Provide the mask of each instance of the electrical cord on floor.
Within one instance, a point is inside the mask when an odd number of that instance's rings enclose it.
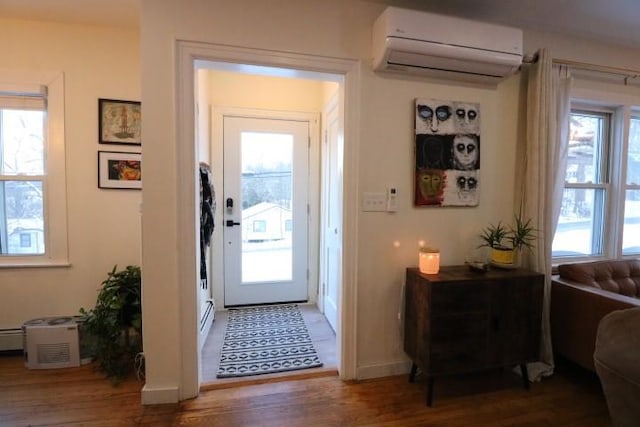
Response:
[[[135,356],[134,363],[134,367],[136,374],[137,380],[141,381],[145,379],[145,363],[144,354],[145,353],[141,352]]]

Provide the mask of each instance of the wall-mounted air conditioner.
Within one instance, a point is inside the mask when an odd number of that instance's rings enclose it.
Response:
[[[25,362],[25,366],[30,369],[48,369],[80,366],[79,331],[79,325],[76,317],[46,317],[29,320],[23,324],[23,343]]]
[[[429,13],[392,7],[388,7],[374,23],[372,44],[373,48],[373,68],[377,71],[391,71],[407,73],[420,73],[442,78],[452,78],[458,80],[496,82],[517,71],[522,62],[523,52],[523,33],[520,29]]]

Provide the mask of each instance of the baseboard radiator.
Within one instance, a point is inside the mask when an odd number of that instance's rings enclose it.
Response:
[[[14,328],[10,329],[0,329],[0,352],[5,351],[19,351],[23,350],[23,333],[22,328]]]
[[[215,315],[214,308],[214,304],[212,299],[208,299],[206,302],[206,308],[204,313],[200,321],[200,331],[203,331],[208,326],[207,322],[212,322]]]

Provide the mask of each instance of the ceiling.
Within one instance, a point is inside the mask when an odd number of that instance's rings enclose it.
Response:
[[[428,10],[434,12],[540,31],[549,31],[596,39],[608,43],[631,47],[640,48],[640,0],[436,0],[369,0],[369,1],[414,9]],[[115,26],[126,28],[138,28],[141,0],[0,0],[0,17],[24,19],[48,20],[60,22]]]
[[[395,6],[426,10],[433,12],[512,26],[539,31],[560,33],[599,40],[607,43],[631,47],[640,48],[640,0],[445,0],[373,0],[382,3],[391,4]]]
[[[140,13],[140,0],[0,0],[0,18],[9,18],[35,20],[42,20],[66,23],[77,23],[95,25],[113,26],[123,28],[138,28]]]

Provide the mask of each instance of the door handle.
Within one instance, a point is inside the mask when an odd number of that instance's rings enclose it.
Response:
[[[240,225],[240,222],[235,222],[232,220],[226,220],[226,226],[228,227],[232,227],[236,225]]]

